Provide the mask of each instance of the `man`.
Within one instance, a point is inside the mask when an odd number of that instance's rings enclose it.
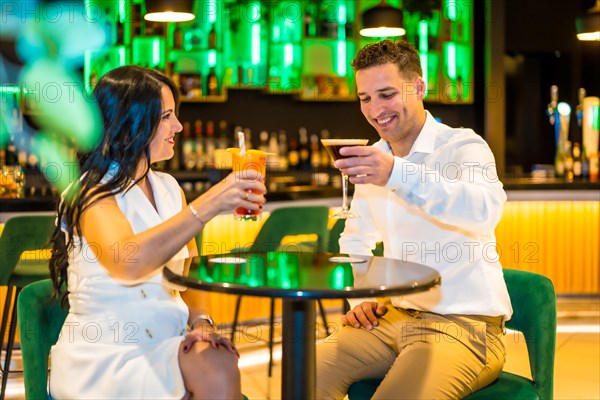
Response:
[[[462,398],[494,381],[502,369],[505,359],[503,326],[513,313],[495,247],[494,229],[500,219],[506,196],[495,169],[494,157],[485,141],[470,129],[455,129],[437,122],[423,107],[425,88],[418,54],[412,45],[402,41],[383,40],[361,49],[353,62],[362,113],[382,139],[372,146],[342,148],[341,153],[349,158],[337,160],[336,165],[357,185],[350,210],[361,217],[347,220],[340,242],[341,252],[369,256],[377,241],[383,241],[385,256],[421,263],[433,267],[441,273],[442,286],[423,293],[385,299],[361,299],[351,303],[351,310],[342,319],[343,328],[317,346],[317,399],[343,398],[352,383],[367,378],[384,378],[373,399],[453,399]]]

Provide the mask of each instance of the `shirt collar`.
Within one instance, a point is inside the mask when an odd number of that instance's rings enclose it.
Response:
[[[434,150],[437,128],[437,122],[430,113],[426,109],[426,119],[424,124],[421,130],[409,152],[408,157],[415,153],[420,153],[431,154]]]

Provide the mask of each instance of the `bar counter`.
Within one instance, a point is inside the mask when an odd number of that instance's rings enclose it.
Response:
[[[504,185],[509,201],[536,200],[568,200],[579,201],[583,200],[600,201],[600,182],[591,182],[577,181],[569,183],[561,179],[551,178],[520,178],[503,180]],[[279,207],[281,202],[314,200],[318,202],[321,200],[337,198],[341,196],[341,188],[325,185],[298,184],[294,183],[288,185],[278,185],[275,190],[270,189],[267,195],[267,210],[277,208],[268,205],[275,202]],[[32,194],[30,189],[26,190],[25,198],[14,199],[8,198],[0,198],[0,224],[7,220],[5,214],[55,211],[58,197],[49,187],[42,190],[37,190]],[[181,183],[190,182],[190,173],[175,173],[174,175]],[[184,189],[187,199],[191,200],[198,196],[201,192]],[[334,207],[338,205],[335,201],[329,200]],[[207,181],[207,179],[197,179],[191,182],[202,181]]]

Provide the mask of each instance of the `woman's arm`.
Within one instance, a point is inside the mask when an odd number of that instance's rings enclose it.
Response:
[[[194,215],[188,206],[166,221],[145,231],[135,234],[125,215],[120,210],[114,197],[97,200],[82,213],[81,220],[82,235],[86,238],[92,252],[84,249],[89,255],[94,255],[114,278],[126,280],[137,280],[150,274],[163,265],[179,251],[183,246],[188,245],[197,232],[212,218],[222,212],[229,211],[239,207],[258,209],[264,204],[266,189],[259,176],[255,171],[244,171],[244,178],[235,173],[230,174],[222,181],[190,203],[198,213]],[[261,194],[252,194],[246,199],[247,188],[257,191]]]

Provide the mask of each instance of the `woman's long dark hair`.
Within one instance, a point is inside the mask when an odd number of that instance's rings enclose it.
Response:
[[[63,303],[66,299],[67,268],[69,260],[68,252],[74,248],[74,237],[81,235],[80,217],[83,211],[95,201],[127,190],[146,176],[150,165],[150,143],[159,125],[162,112],[162,102],[161,91],[163,84],[170,88],[175,99],[176,113],[179,106],[178,90],[170,79],[158,71],[136,66],[123,66],[110,71],[99,80],[94,90],[94,97],[101,111],[103,119],[103,136],[97,146],[90,152],[82,157],[81,171],[83,178],[72,185],[58,206],[58,223],[52,237],[53,247],[49,265],[55,298],[65,284]],[[106,182],[102,181],[114,161],[119,167],[115,174]],[[137,170],[142,159],[146,160],[147,169],[142,176],[135,180]],[[66,231],[61,230],[61,223]]]

